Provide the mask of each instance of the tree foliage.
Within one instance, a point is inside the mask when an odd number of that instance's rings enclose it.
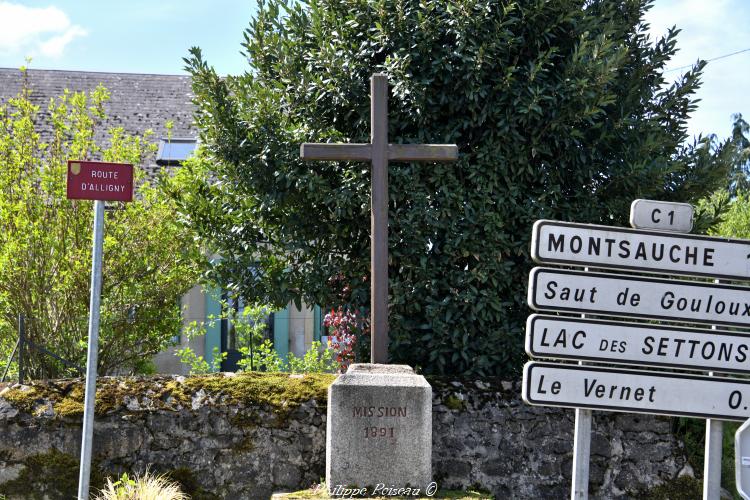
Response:
[[[734,196],[743,191],[746,192],[750,190],[750,137],[750,125],[743,119],[742,114],[738,113],[732,116],[733,120],[732,134],[731,138],[736,157],[735,162],[735,167],[733,171],[729,186],[730,194]]]
[[[727,157],[731,163],[731,167],[727,183],[715,192],[698,201],[695,208],[693,232],[701,234],[706,233],[746,238],[750,237],[750,233],[745,228],[750,222],[746,216],[750,215],[747,211],[750,188],[750,140],[748,136],[750,127],[740,113],[732,115],[733,125],[730,140],[725,144]],[[717,139],[714,135],[708,139],[715,144]]]
[[[721,190],[702,200],[698,205],[698,210],[712,209],[716,206],[725,206],[726,210],[721,214],[717,223],[707,230],[708,234],[735,238],[750,239],[750,192],[746,191],[739,191],[733,198],[729,191],[725,190]]]
[[[80,366],[85,366],[91,264],[92,202],[66,200],[66,163],[68,159],[97,159],[141,165],[147,153],[154,151],[147,137],[128,136],[120,127],[109,130],[109,145],[96,144],[93,137],[105,118],[104,105],[108,98],[108,91],[101,86],[88,93],[66,93],[49,102],[44,116],[30,98],[28,81],[23,91],[0,108],[0,298],[0,352],[8,354],[17,340],[16,324],[19,313],[26,317],[27,339]],[[164,194],[144,180],[144,173],[136,166],[137,197],[132,203],[107,203],[105,226],[99,366],[100,373],[131,372],[144,368],[152,355],[163,349],[180,328],[179,298],[199,277],[195,245],[181,226],[174,221],[174,206]],[[27,373],[33,377],[57,377],[69,372],[56,360],[33,349],[26,349]]]
[[[182,192],[175,192],[182,217],[221,258],[211,275],[245,297],[282,304],[291,299],[332,306],[340,304],[338,291],[329,286],[331,276],[346,276],[351,304],[368,306],[370,166],[360,163],[332,162],[303,163],[299,159],[300,142],[369,142],[369,76],[376,71],[390,75],[389,137],[392,143],[457,143],[460,160],[446,164],[393,164],[389,171],[390,358],[394,362],[406,362],[433,373],[510,374],[521,367],[531,230],[534,220],[541,218],[625,225],[631,201],[637,197],[690,202],[726,184],[731,161],[727,146],[700,137],[687,143],[686,120],[692,109],[703,61],[668,85],[662,73],[676,49],[677,28],[658,40],[650,40],[643,18],[650,1],[576,0],[514,2],[505,0],[271,0],[261,3],[242,44],[251,67],[241,76],[220,78],[195,48],[186,62],[193,79],[205,157],[186,171]]]

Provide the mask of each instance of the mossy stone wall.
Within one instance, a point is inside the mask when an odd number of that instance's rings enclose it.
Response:
[[[306,489],[324,477],[326,398],[332,375],[251,374],[188,377],[106,378],[99,380],[94,450],[95,464],[94,485],[106,476],[150,470],[169,474],[195,498],[269,498],[273,492]],[[520,385],[496,380],[459,380],[429,379],[433,387],[433,473],[442,488],[491,491],[495,498],[565,498],[568,494],[572,456],[573,411],[529,407],[520,400]],[[79,379],[6,387],[0,393],[0,497],[41,499],[73,498],[76,491],[78,457],[80,446],[83,387]],[[672,432],[672,421],[668,418],[597,413],[593,429],[591,479],[591,498],[642,498],[649,490],[683,476],[692,476],[682,445]]]

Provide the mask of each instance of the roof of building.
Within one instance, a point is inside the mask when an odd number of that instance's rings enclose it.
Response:
[[[62,95],[65,89],[72,91],[91,91],[101,84],[110,91],[110,98],[105,107],[108,119],[99,130],[96,139],[100,144],[105,140],[108,128],[121,127],[130,135],[142,135],[148,128],[154,131],[153,141],[167,135],[165,125],[168,120],[173,120],[172,137],[197,137],[197,129],[192,125],[194,106],[192,102],[191,78],[186,75],[168,75],[92,72],[29,69],[27,73],[31,90],[31,100],[40,107],[42,137],[45,138],[46,108],[50,99]],[[4,102],[10,97],[17,95],[23,86],[23,73],[18,69],[0,68],[0,102]],[[160,169],[155,162],[155,157],[150,157],[143,166],[150,178]]]

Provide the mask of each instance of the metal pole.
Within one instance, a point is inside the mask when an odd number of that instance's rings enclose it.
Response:
[[[584,500],[588,499],[589,468],[591,435],[592,411],[584,409],[576,408],[575,413],[574,441],[573,460],[573,475],[571,497],[572,500]]]
[[[25,318],[22,313],[18,315],[19,352],[18,363],[18,370],[19,384],[24,384],[25,374],[25,332]]]
[[[588,494],[590,452],[591,436],[592,414],[591,410],[575,408],[574,435],[574,444],[573,453],[571,497],[572,500],[588,500]],[[584,271],[588,272],[589,268],[585,266]],[[585,313],[580,316],[586,318]],[[583,361],[578,364],[583,365]]]
[[[706,436],[704,462],[704,467],[703,500],[719,500],[721,491],[721,477],[723,430],[723,422],[715,419],[706,419]],[[713,371],[708,374],[713,375]]]
[[[386,74],[374,74],[371,78],[371,156],[372,165],[371,200],[371,317],[371,363],[388,363],[388,195],[388,83]]]
[[[719,500],[721,492],[721,476],[723,433],[723,422],[715,419],[706,419],[706,431],[704,457],[703,486],[703,500]],[[722,283],[717,278],[714,283]],[[711,330],[715,330],[718,328],[714,325]],[[709,376],[713,376],[714,372],[709,372]]]
[[[102,274],[102,266],[104,218],[104,201],[96,200],[94,204],[94,219],[92,265],[89,327],[88,332],[88,341],[86,387],[82,439],[80,470],[78,496],[78,500],[89,500],[90,475],[92,450],[98,354],[98,340],[100,313],[100,301]]]

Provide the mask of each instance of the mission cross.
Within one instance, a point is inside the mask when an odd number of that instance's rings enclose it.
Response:
[[[388,220],[388,161],[415,162],[424,161],[435,162],[456,160],[458,156],[457,145],[437,144],[388,144],[388,83],[386,74],[374,74],[371,78],[371,142],[367,144],[341,143],[305,143],[301,145],[300,154],[302,160],[341,161],[366,161],[372,163],[371,185],[371,363],[387,363],[388,359]]]

